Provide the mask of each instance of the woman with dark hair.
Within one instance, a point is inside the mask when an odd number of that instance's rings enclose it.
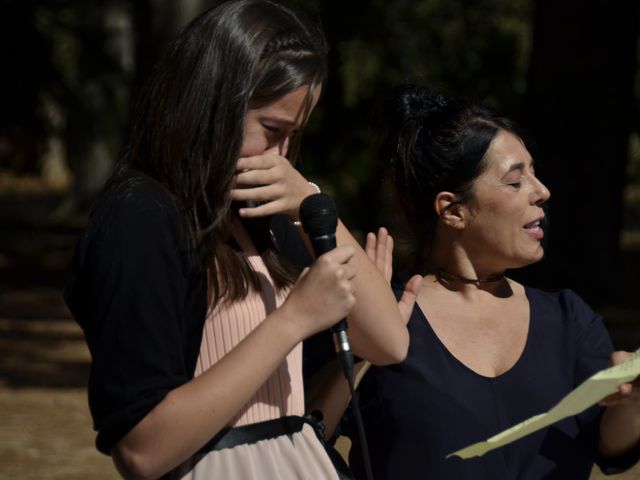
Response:
[[[417,240],[414,269],[425,276],[408,324],[411,342],[406,360],[396,365],[371,368],[361,386],[363,411],[376,479],[450,478],[458,480],[535,479],[589,479],[594,459],[606,473],[617,472],[635,463],[640,450],[640,401],[638,389],[627,383],[600,405],[479,457],[466,460],[446,455],[489,437],[548,409],[592,374],[627,357],[627,352],[615,352],[601,318],[570,290],[550,293],[523,285],[507,277],[505,271],[535,263],[542,258],[545,221],[544,205],[551,193],[535,175],[534,162],[515,124],[484,107],[447,99],[419,86],[398,87],[388,101],[386,119],[389,128],[384,155],[399,201]],[[380,265],[389,264],[388,249],[374,243],[367,249]],[[357,457],[351,459],[355,474],[363,471]]]
[[[317,101],[326,75],[326,45],[322,32],[299,14],[270,0],[233,0],[204,13],[184,29],[159,62],[143,90],[136,111],[129,146],[97,204],[77,248],[66,301],[84,330],[92,357],[88,396],[100,452],[111,454],[119,472],[127,478],[338,478],[318,437],[304,418],[301,341],[349,315],[353,352],[378,364],[397,362],[405,356],[409,338],[392,294],[379,273],[342,224],[338,224],[336,249],[320,257],[311,268],[301,274],[283,255],[301,232],[297,216],[300,202],[318,189],[293,168],[298,137]]]

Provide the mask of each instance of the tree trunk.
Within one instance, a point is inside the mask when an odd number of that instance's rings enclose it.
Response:
[[[536,141],[539,172],[552,193],[549,205],[550,228],[548,234],[547,259],[530,271],[532,282],[550,288],[571,287],[596,304],[614,301],[622,294],[619,241],[629,135],[632,122],[633,82],[636,63],[636,46],[638,34],[639,4],[636,0],[620,0],[613,2],[605,0],[538,0],[536,11],[528,97],[528,124]]]

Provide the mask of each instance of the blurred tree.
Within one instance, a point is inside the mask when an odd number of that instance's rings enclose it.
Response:
[[[133,20],[135,25],[136,77],[134,90],[141,84],[149,73],[165,45],[176,36],[180,29],[201,12],[207,8],[221,2],[218,0],[129,0],[133,13]]]
[[[548,167],[545,177],[553,191],[552,209],[553,225],[548,261],[543,265],[545,282],[574,286],[590,299],[611,297],[618,271],[618,239],[629,130],[633,119],[639,135],[637,106],[633,103],[632,90],[638,22],[638,0],[597,0],[553,2],[546,0],[417,0],[332,2],[328,0],[288,0],[322,21],[330,42],[330,78],[322,100],[306,132],[300,168],[337,197],[341,213],[351,227],[364,231],[382,224],[394,227],[398,214],[389,210],[388,193],[376,160],[377,142],[376,105],[391,85],[409,81],[429,85],[446,94],[482,100],[531,127]],[[105,0],[97,3],[78,0],[0,0],[0,52],[6,74],[0,77],[0,166],[18,171],[37,171],[52,152],[70,165],[76,179],[73,197],[83,212],[90,205],[124,146],[132,95],[170,38],[196,14],[221,0]],[[632,175],[639,169],[634,162],[627,171]],[[536,42],[531,55],[533,28]]]
[[[129,95],[128,84],[134,60],[131,54],[131,29],[126,4],[117,0],[96,3],[70,0],[3,0],[2,5],[2,58],[8,75],[1,76],[0,97],[3,106],[0,110],[0,157],[3,167],[13,171],[54,177],[70,166],[75,177],[74,188],[69,195],[82,209],[91,203],[112,167],[113,160],[121,148],[122,130],[127,118]]]
[[[562,2],[538,0],[534,24],[535,32],[529,84],[528,120],[539,147],[544,178],[552,193],[550,208],[551,229],[547,259],[531,273],[538,282],[552,287],[570,285],[593,303],[619,300],[622,293],[619,243],[630,131],[635,111],[633,89],[640,8],[637,0],[610,2],[603,0],[566,0]]]
[[[78,2],[74,4],[67,3],[69,9],[67,21],[58,25],[71,37],[73,44],[71,52],[67,52],[69,63],[65,80],[68,124],[67,131],[69,159],[75,178],[74,198],[81,212],[87,210],[107,179],[122,148],[123,135],[128,119],[130,96],[130,84],[135,71],[135,58],[130,8],[126,3],[116,0],[100,2]]]
[[[37,25],[33,2],[2,0],[0,4],[0,57],[3,73],[0,77],[0,165],[21,172],[36,171],[37,161],[44,148],[46,136],[50,128],[46,115],[40,105],[42,92],[59,81],[59,74],[52,61],[53,45]]]
[[[387,225],[398,216],[392,213],[381,214],[387,202],[381,183],[381,174],[377,160],[377,140],[376,107],[385,91],[395,84],[410,81],[428,85],[446,94],[469,97],[486,101],[512,113],[518,112],[526,89],[526,62],[530,43],[531,5],[527,0],[481,0],[471,3],[460,0],[399,0],[391,3],[381,0],[340,2],[297,0],[298,4],[321,19],[330,43],[330,77],[317,113],[313,118],[304,143],[302,169],[334,188],[340,204],[350,206],[342,211],[350,225],[362,230],[374,228],[382,222]]]

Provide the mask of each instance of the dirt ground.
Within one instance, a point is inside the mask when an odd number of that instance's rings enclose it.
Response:
[[[108,457],[98,454],[94,447],[94,437],[87,405],[85,385],[89,369],[89,356],[80,329],[71,319],[62,299],[62,290],[71,253],[67,232],[41,239],[39,253],[21,249],[22,241],[17,238],[11,255],[0,253],[0,480],[78,480],[83,479],[104,480],[120,478]],[[612,307],[604,313],[618,320],[609,324],[617,346],[622,349],[640,345],[640,309]],[[632,470],[616,477],[621,480],[640,479],[640,465]],[[38,238],[39,231],[26,231],[23,240]],[[605,477],[595,470],[590,480],[600,480]]]

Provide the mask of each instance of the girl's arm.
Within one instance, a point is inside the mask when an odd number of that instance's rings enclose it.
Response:
[[[325,366],[313,380],[307,393],[307,411],[319,410],[323,415],[326,437],[331,438],[351,399],[349,388],[341,369],[337,361],[332,361]],[[393,239],[384,228],[380,228],[377,234],[369,233],[366,239],[365,252],[382,275],[386,282],[390,284],[392,273]],[[401,299],[398,304],[404,323],[408,322],[421,286],[422,276],[416,275],[410,279],[406,286]],[[354,367],[354,386],[357,387],[372,364],[367,361],[360,361]]]
[[[112,452],[114,463],[125,478],[142,479],[157,478],[184,462],[211,439],[269,377],[293,347],[309,335],[329,327],[347,314],[355,301],[352,281],[357,270],[350,262],[353,256],[353,249],[347,247],[336,249],[319,258],[312,267],[303,273],[283,305],[271,314],[250,334],[228,354],[200,376],[170,391],[163,400],[117,443]]]
[[[338,245],[350,245],[355,252],[352,262],[358,269],[358,276],[355,281],[356,295],[356,303],[349,317],[349,335],[354,354],[379,365],[400,362],[406,355],[409,339],[404,321],[392,292],[379,271],[343,224],[339,222],[336,234]],[[307,196],[317,192],[292,165],[274,149],[266,154],[252,157],[241,158],[237,165],[237,173],[236,189],[232,190],[232,199],[243,201],[250,200],[263,202],[259,207],[240,209],[240,215],[246,218],[251,218],[279,214],[287,214],[291,220],[298,220],[300,202]]]

